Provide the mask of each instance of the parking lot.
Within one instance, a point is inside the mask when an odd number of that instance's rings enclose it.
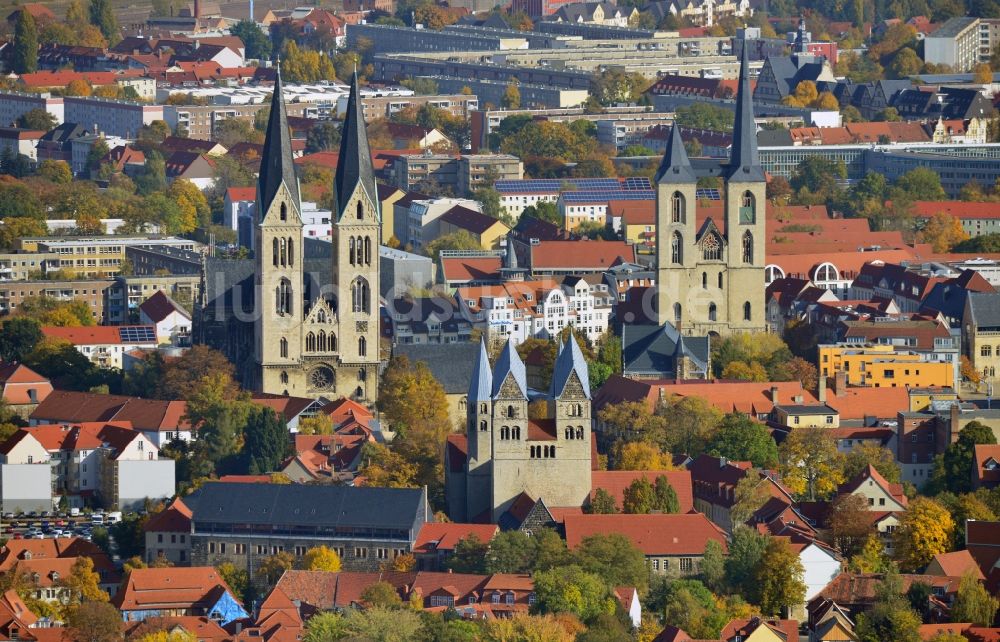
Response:
[[[102,513],[82,514],[75,516],[68,513],[59,513],[34,513],[22,514],[4,513],[0,522],[0,537],[11,539],[37,539],[67,537],[81,537],[88,540],[92,539],[94,527],[106,527],[121,520],[121,513]]]

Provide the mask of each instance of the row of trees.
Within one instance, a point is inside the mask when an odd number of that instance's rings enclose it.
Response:
[[[38,70],[38,50],[40,44],[55,44],[104,48],[119,41],[121,37],[113,7],[110,0],[90,0],[89,6],[85,8],[81,0],[72,0],[67,9],[64,20],[45,20],[39,23],[29,10],[23,10],[19,12],[14,31],[14,43],[11,62],[13,71],[19,74],[32,73]]]

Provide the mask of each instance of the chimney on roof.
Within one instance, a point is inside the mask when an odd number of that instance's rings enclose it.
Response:
[[[834,394],[838,396],[846,392],[847,384],[847,376],[845,371],[837,371],[834,376],[834,383],[833,390]]]
[[[774,405],[779,405],[779,390],[777,386],[771,386],[770,391],[772,403]]]

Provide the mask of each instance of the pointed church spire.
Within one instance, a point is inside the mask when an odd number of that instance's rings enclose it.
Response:
[[[728,177],[739,182],[765,181],[763,169],[760,163],[757,145],[757,135],[752,102],[752,92],[750,84],[748,54],[749,47],[744,44],[742,50],[731,155],[728,171]]]
[[[373,205],[377,207],[379,202],[371,159],[371,154],[367,136],[357,74],[354,72],[342,132],[342,136],[333,188],[333,196],[336,209],[335,216],[339,221],[349,200],[359,185]]]
[[[691,165],[680,134],[680,127],[675,121],[671,128],[671,132],[662,161],[656,175],[656,182],[661,184],[680,183],[697,183],[697,178]]]
[[[575,337],[571,334],[567,339],[565,346],[558,354],[553,371],[551,395],[556,399],[560,398],[565,391],[565,387],[572,373],[576,373],[586,399],[591,399],[589,380],[589,368]]]
[[[278,192],[283,183],[290,193],[295,207],[301,208],[299,186],[294,167],[290,132],[283,95],[280,64],[276,69],[276,74],[259,173],[257,194],[258,198],[258,217],[263,218]]]
[[[467,398],[467,402],[471,404],[490,400],[492,389],[492,374],[485,344],[485,340],[481,339],[480,346],[480,350],[470,383]]]
[[[526,399],[528,392],[525,366],[519,355],[513,342],[508,339],[497,361],[493,376],[493,384],[492,393],[494,397],[498,394],[508,375],[512,376],[521,393]]]

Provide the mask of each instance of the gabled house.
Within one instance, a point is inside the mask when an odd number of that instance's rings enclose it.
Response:
[[[205,616],[223,626],[249,615],[228,585],[214,567],[194,567],[190,568],[155,568],[135,569],[129,572],[124,581],[121,589],[111,602],[120,611],[125,622],[137,621],[155,617],[184,616]]]
[[[961,550],[948,553],[936,554],[923,573],[929,575],[947,577],[961,577],[970,572],[977,580],[984,581],[985,577],[968,550]]]
[[[417,570],[438,571],[443,570],[442,565],[453,552],[456,545],[459,541],[474,536],[480,541],[488,544],[499,531],[499,527],[492,524],[467,524],[447,522],[443,523],[431,523],[424,526],[414,544],[413,553],[417,561]]]
[[[794,620],[787,620],[765,619],[756,616],[748,619],[739,619],[731,621],[722,629],[719,639],[725,642],[798,642],[798,622]]]
[[[994,488],[1000,485],[1000,445],[987,445],[977,444],[974,450],[974,464],[972,470],[972,484],[974,489],[983,488]]]
[[[51,381],[22,364],[16,363],[0,363],[0,396],[13,412],[26,419],[34,410],[53,390]]]
[[[176,566],[184,566],[190,563],[190,555],[191,543],[190,538],[192,513],[179,496],[171,502],[169,506],[149,518],[144,525],[146,564],[152,564],[161,557]]]
[[[157,339],[160,344],[169,344],[182,345],[190,342],[191,322],[191,314],[168,296],[164,290],[159,290],[139,305],[140,323],[154,328]]]
[[[717,541],[726,552],[727,544],[725,532],[700,513],[680,514],[567,514],[564,519],[567,546],[572,550],[578,547],[587,537],[612,533],[622,534],[644,553],[653,573],[679,577],[693,576],[700,572],[700,564],[709,541]]]

